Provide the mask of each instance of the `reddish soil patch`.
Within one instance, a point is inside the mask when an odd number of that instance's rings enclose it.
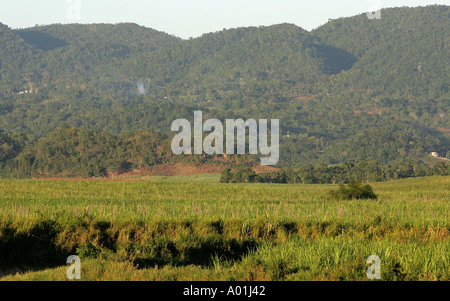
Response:
[[[42,179],[49,180],[81,181],[83,180],[94,181],[137,181],[146,176],[168,176],[185,175],[208,174],[217,174],[222,172],[228,166],[224,165],[210,164],[196,165],[179,162],[177,163],[168,163],[151,166],[149,169],[143,170],[135,170],[120,174],[111,174],[105,178],[94,177],[88,178],[73,178],[51,177],[44,177],[32,178],[36,180]],[[251,168],[258,174],[278,171],[281,169],[271,166],[267,166],[257,165]]]
[[[86,178],[61,178],[55,177],[47,178],[41,177],[43,178],[32,178],[32,180],[41,180],[60,181],[110,181],[114,182],[131,181],[138,181],[142,179],[137,178],[133,179],[113,178],[102,178],[98,177]]]
[[[295,100],[313,100],[314,98],[314,96],[298,96],[300,97],[296,97]]]
[[[220,173],[226,167],[224,166],[211,164],[195,165],[184,163],[164,163],[166,164],[155,165],[145,172],[146,175],[170,176],[179,175],[190,175],[210,173]]]
[[[272,166],[256,165],[258,166],[254,166],[253,169],[257,174],[262,173],[266,173],[280,171],[280,169]]]
[[[435,130],[442,133],[447,134],[449,134],[450,133],[450,129],[443,128],[437,127],[426,127],[429,129]]]

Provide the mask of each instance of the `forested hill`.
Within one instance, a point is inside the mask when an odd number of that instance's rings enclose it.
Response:
[[[192,118],[192,111],[199,108],[208,116],[220,119],[231,118],[277,118],[281,121],[282,140],[280,165],[334,164],[348,160],[377,160],[385,164],[418,160],[428,164],[438,163],[427,155],[434,151],[446,157],[450,144],[449,92],[450,70],[450,6],[437,6],[383,9],[381,20],[370,20],[365,14],[334,20],[310,32],[291,24],[229,29],[186,40],[155,30],[132,24],[51,25],[22,29],[12,29],[0,23],[0,129],[6,143],[0,149],[0,158],[12,160],[16,152],[61,127],[68,126],[104,132],[110,136],[140,129],[160,131],[164,135],[169,135],[171,122],[178,118]]]
[[[441,99],[449,97],[450,41],[450,12],[447,6],[436,6],[423,9],[409,8],[395,8],[382,11],[382,19],[367,23],[366,15],[332,21],[314,31],[314,35],[320,38],[322,42],[347,51],[355,56],[358,60],[351,70],[342,73],[333,80],[336,91],[344,87],[363,89],[369,89],[395,97],[405,97],[417,100],[426,99]]]
[[[1,93],[16,92],[26,89],[57,90],[62,93],[69,88],[97,88],[95,92],[124,96],[136,91],[136,81],[145,79],[152,95],[158,97],[157,88],[172,98],[177,99],[210,91],[214,98],[224,98],[221,93],[247,91],[249,95],[280,92],[287,96],[302,93],[319,92],[331,82],[337,93],[344,87],[356,88],[403,97],[424,97],[435,98],[448,97],[449,43],[450,20],[448,6],[432,6],[424,8],[395,8],[383,10],[381,20],[369,20],[365,14],[331,21],[310,33],[292,24],[232,29],[208,34],[195,39],[183,40],[158,31],[133,24],[52,25],[12,31],[5,25],[0,25],[1,82],[0,89]]]

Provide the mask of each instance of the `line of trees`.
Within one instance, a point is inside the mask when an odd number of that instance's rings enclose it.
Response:
[[[347,162],[343,164],[327,165],[322,164],[314,166],[295,168],[285,168],[275,172],[257,174],[252,168],[244,168],[233,170],[230,167],[222,171],[220,181],[222,183],[284,183],[295,184],[299,183],[308,184],[329,184],[348,183],[352,181],[363,182],[376,182],[396,179],[437,175],[450,175],[450,164],[442,162],[432,167],[410,162],[406,164],[399,164],[395,166],[386,166],[374,161],[362,161],[358,162]]]

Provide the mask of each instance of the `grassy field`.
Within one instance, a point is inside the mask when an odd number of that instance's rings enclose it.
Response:
[[[66,257],[76,253],[82,260],[82,280],[366,280],[367,259],[371,254],[381,257],[381,280],[450,280],[450,177],[435,177],[408,179],[371,184],[379,200],[359,200],[337,201],[330,198],[328,191],[338,187],[333,185],[219,184],[216,177],[200,175],[191,177],[163,178],[150,178],[145,181],[121,181],[13,180],[0,180],[0,280],[66,280]]]

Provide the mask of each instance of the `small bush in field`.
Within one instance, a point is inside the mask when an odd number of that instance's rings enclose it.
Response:
[[[377,199],[377,195],[373,191],[372,187],[368,184],[364,185],[359,182],[351,180],[347,186],[340,184],[339,190],[330,192],[331,196],[337,199]]]
[[[101,249],[97,246],[96,246],[91,243],[87,244],[80,245],[76,250],[76,252],[82,259],[91,258],[98,258],[101,252]]]

